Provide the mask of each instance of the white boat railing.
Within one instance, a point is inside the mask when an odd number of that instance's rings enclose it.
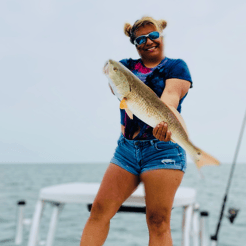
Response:
[[[100,184],[98,183],[70,183],[47,187],[40,190],[39,198],[38,198],[32,220],[24,219],[24,213],[25,201],[18,202],[18,216],[16,230],[15,245],[21,245],[23,240],[22,234],[23,232],[23,225],[31,225],[28,242],[28,246],[34,246],[41,245],[52,246],[54,241],[59,214],[61,213],[62,209],[66,203],[71,203],[92,204],[99,188]],[[196,203],[196,193],[195,189],[187,187],[179,187],[176,193],[173,205],[173,207],[183,207],[182,232],[182,241],[181,246],[209,246],[210,241],[208,227],[208,212],[199,212],[199,204]],[[50,203],[53,205],[53,209],[46,241],[39,242],[39,233],[40,223],[45,203]],[[123,206],[131,206],[137,209],[145,207],[144,190],[142,183],[140,184],[136,191],[123,203]]]

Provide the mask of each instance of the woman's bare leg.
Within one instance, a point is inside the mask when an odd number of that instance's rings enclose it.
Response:
[[[184,174],[181,170],[161,169],[144,172],[141,175],[141,179],[144,183],[146,196],[146,216],[149,232],[149,246],[173,246],[172,242],[170,224],[170,220],[172,207],[175,194],[182,180]]]
[[[98,193],[93,203],[90,216],[84,228],[80,244],[80,246],[101,246],[105,241],[107,237],[109,229],[110,220],[115,214],[124,201],[128,198],[137,187],[139,183],[139,177],[135,175],[112,163],[110,163],[101,183]]]

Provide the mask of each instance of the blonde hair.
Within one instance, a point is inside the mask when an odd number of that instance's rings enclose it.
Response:
[[[165,28],[167,26],[167,22],[166,21],[162,19],[158,20],[153,19],[152,17],[145,16],[135,22],[133,26],[131,24],[127,23],[125,23],[124,28],[124,32],[126,36],[130,37],[130,41],[132,44],[134,43],[135,35],[136,30],[141,26],[143,26],[147,24],[152,24],[156,27],[157,31],[161,33]]]

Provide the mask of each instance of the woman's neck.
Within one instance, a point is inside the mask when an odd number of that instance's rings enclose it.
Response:
[[[161,58],[153,59],[147,59],[141,58],[143,63],[145,66],[145,67],[149,68],[153,68],[160,64],[160,62],[166,57],[164,56],[160,59]]]

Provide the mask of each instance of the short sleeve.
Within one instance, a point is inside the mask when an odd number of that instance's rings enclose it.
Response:
[[[191,84],[190,88],[194,87],[193,86],[193,83],[191,77],[187,64],[181,59],[177,59],[172,65],[169,70],[167,79],[174,78],[182,79],[191,82]]]
[[[129,59],[123,59],[118,62],[122,63],[125,67],[129,68]]]

